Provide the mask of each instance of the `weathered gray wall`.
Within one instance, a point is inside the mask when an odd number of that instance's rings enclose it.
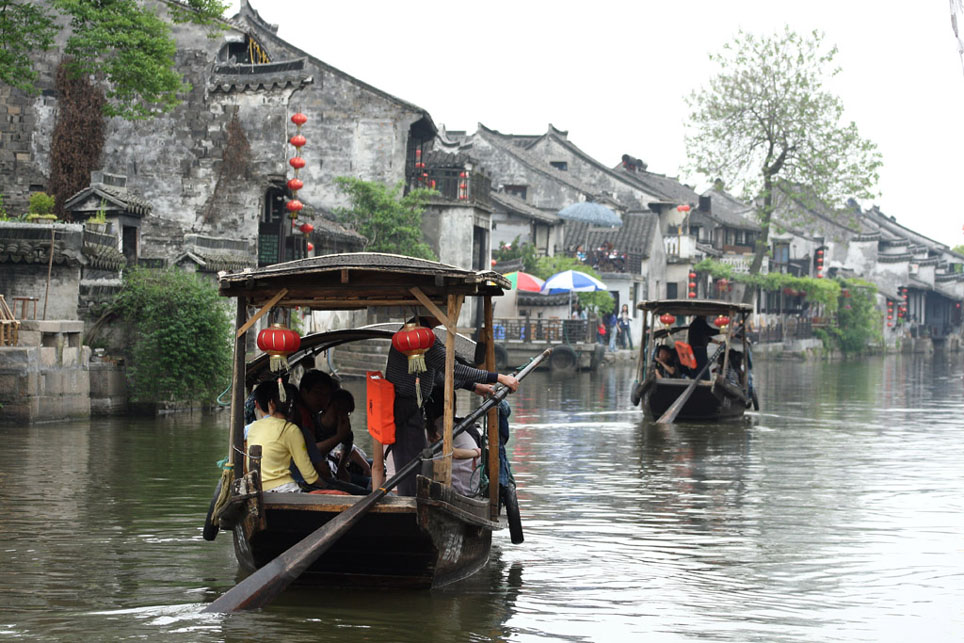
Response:
[[[341,174],[393,183],[403,179],[410,124],[423,117],[425,112],[309,57],[302,78],[311,82],[245,89],[212,84],[214,61],[226,38],[242,34],[235,28],[212,40],[202,28],[184,24],[171,27],[178,46],[175,66],[192,88],[173,112],[148,121],[131,122],[111,118],[102,161],[104,171],[127,175],[129,189],[151,203],[154,211],[142,221],[143,256],[171,258],[178,253],[184,234],[190,232],[255,241],[265,190],[271,182],[293,175],[287,162],[295,149],[286,142],[296,129],[289,119],[294,112],[303,111],[309,119],[302,132],[309,141],[302,154],[309,165],[300,172],[306,186],[299,196],[308,203],[329,208],[342,202],[332,180]],[[45,189],[49,179],[50,142],[57,109],[52,79],[60,53],[52,51],[39,59],[43,95],[32,97],[0,85],[0,130],[4,139],[0,154],[0,191],[14,211],[24,208],[30,189]],[[236,112],[251,148],[248,178],[230,179],[221,175],[227,125]],[[274,62],[306,55],[276,37],[266,26],[251,17],[247,27],[264,44]],[[159,0],[147,0],[147,4],[166,15],[167,5]]]

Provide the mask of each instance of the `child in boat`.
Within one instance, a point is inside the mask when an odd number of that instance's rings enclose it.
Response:
[[[354,398],[348,390],[338,389],[332,393],[330,402],[319,422],[319,429],[322,434],[338,437],[340,443],[330,450],[328,454],[332,476],[337,480],[352,483],[362,488],[367,487],[370,483],[371,469],[363,453],[354,444],[354,438],[351,427],[350,417],[355,408]],[[352,475],[353,471],[358,472],[357,476]],[[320,441],[317,447],[323,448]]]
[[[254,422],[248,430],[247,441],[248,448],[255,445],[262,446],[261,467],[261,481],[264,492],[301,492],[301,487],[292,476],[288,466],[293,462],[308,485],[318,480],[318,475],[308,456],[306,445],[300,429],[290,416],[297,393],[293,386],[275,381],[267,381],[259,385],[255,390],[256,405],[266,414],[263,418]],[[248,468],[253,464],[249,460]]]
[[[665,378],[676,378],[680,377],[680,370],[675,358],[676,356],[675,351],[664,345],[657,346],[655,361],[656,376],[658,379]]]
[[[480,446],[481,436],[476,426],[470,426],[464,431],[453,437],[452,472],[452,487],[459,493],[466,496],[473,496],[477,494],[479,484],[479,477],[476,473],[482,453]],[[440,416],[436,421],[430,424],[428,433],[429,443],[433,443],[442,439],[441,433],[443,421]],[[457,423],[460,418],[456,418]]]

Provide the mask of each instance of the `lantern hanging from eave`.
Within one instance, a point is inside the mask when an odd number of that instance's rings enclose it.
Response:
[[[695,282],[689,282],[688,286],[690,290],[694,290],[696,287],[696,286]]]
[[[697,296],[695,292],[691,291],[688,294],[688,298],[693,299]]]
[[[306,145],[307,141],[305,137],[300,134],[296,134],[289,139],[289,143],[293,146],[300,151],[300,149]]]
[[[272,324],[269,328],[263,329],[257,337],[258,348],[270,355],[269,366],[271,371],[288,370],[287,356],[298,350],[300,343],[300,336],[295,332],[289,329],[282,324]]]
[[[289,159],[289,163],[294,169],[299,170],[305,167],[306,163],[302,157],[296,156]]]
[[[671,326],[676,321],[676,317],[670,313],[665,313],[659,316],[659,321],[666,326]]]
[[[309,235],[314,230],[314,226],[309,223],[305,223],[300,226],[299,230],[305,235]]]
[[[424,354],[435,344],[435,334],[431,329],[409,322],[393,335],[392,340],[393,348],[406,356],[408,360],[408,372],[416,375],[415,387],[417,404],[420,408],[422,404],[419,375],[427,370]]]
[[[677,206],[676,210],[679,212],[683,213],[687,213],[691,210],[691,206],[687,204],[682,204]]]
[[[308,242],[306,246],[308,252],[312,252],[314,249],[314,244],[310,242]]]
[[[721,314],[714,319],[714,324],[718,327],[722,329],[729,325],[731,319],[726,315]]]
[[[287,182],[287,186],[291,191],[296,192],[304,187],[304,183],[298,178],[292,178]]]
[[[690,272],[688,275],[688,276],[691,281],[696,279],[697,275],[695,272]]]
[[[291,120],[299,129],[306,123],[308,119],[306,115],[299,112],[292,115]]]
[[[286,209],[296,217],[299,211],[303,209],[304,205],[297,199],[293,199],[286,203]]]

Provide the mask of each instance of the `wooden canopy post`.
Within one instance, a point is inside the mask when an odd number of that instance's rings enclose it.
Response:
[[[489,487],[490,518],[494,520],[498,517],[499,495],[499,430],[498,405],[488,411],[487,418]],[[496,369],[495,360],[494,335],[494,315],[492,299],[490,295],[485,295],[484,300],[484,339],[486,347],[485,364],[485,369],[493,373]]]
[[[229,464],[234,465],[238,462],[237,453],[243,453],[244,434],[243,429],[243,411],[245,399],[245,351],[246,335],[246,331],[236,335],[234,343],[234,356],[232,374],[232,388],[230,422],[230,452],[228,458]],[[236,328],[245,328],[246,314],[246,298],[242,296],[237,296]],[[234,469],[235,477],[239,477],[241,473],[241,467],[237,465]]]
[[[447,325],[446,340],[443,421],[443,447],[440,459],[436,460],[433,468],[434,478],[444,485],[451,485],[454,415],[454,394],[455,334],[452,325]],[[463,296],[459,295],[448,295],[447,302],[447,318],[454,323],[458,319]]]
[[[647,370],[647,354],[654,347],[649,347],[650,332],[648,323],[650,314],[648,310],[643,309],[643,320],[642,333],[640,339],[640,349],[637,366],[637,381],[641,383],[644,381]]]

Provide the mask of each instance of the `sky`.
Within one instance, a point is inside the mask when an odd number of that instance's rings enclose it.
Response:
[[[688,112],[684,97],[706,85],[718,68],[708,58],[741,30],[761,35],[777,33],[786,25],[799,32],[822,31],[828,44],[837,44],[840,72],[827,86],[843,100],[846,119],[855,121],[862,136],[876,143],[883,159],[877,198],[861,203],[866,207],[875,204],[899,223],[949,246],[964,244],[964,205],[954,192],[964,172],[964,68],[951,25],[949,0],[888,1],[850,0],[791,2],[784,0],[648,0],[565,3],[530,0],[489,0],[481,3],[447,2],[251,0],[252,5],[267,22],[279,25],[278,35],[319,59],[367,83],[427,110],[437,125],[474,133],[478,123],[507,134],[542,134],[550,124],[569,133],[572,142],[604,164],[614,167],[625,153],[645,160],[651,171],[676,177],[700,189],[708,184],[703,177],[679,175],[686,160],[684,125]],[[234,0],[226,15],[234,15],[240,0]]]

